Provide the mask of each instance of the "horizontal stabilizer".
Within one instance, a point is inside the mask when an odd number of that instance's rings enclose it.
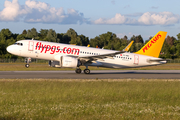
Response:
[[[159,58],[160,59],[148,59],[147,62],[159,62],[164,61],[162,62],[167,62],[167,60]]]

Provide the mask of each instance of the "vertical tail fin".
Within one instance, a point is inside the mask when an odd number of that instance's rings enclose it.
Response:
[[[134,41],[132,41],[122,50],[124,51],[128,51],[132,45]]]
[[[165,39],[167,32],[161,31],[159,31],[149,42],[145,45],[137,52],[135,53],[138,54],[145,55],[155,57],[159,57],[159,54],[160,52]]]

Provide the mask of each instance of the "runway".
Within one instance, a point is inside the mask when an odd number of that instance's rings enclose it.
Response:
[[[76,74],[75,71],[0,71],[0,79],[180,79],[180,70],[93,70],[92,69],[91,74],[86,74],[82,73],[80,74]]]

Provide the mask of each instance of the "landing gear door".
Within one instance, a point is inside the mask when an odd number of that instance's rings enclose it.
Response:
[[[138,65],[139,63],[139,56],[138,55],[134,55],[134,64]]]
[[[29,41],[28,49],[29,51],[33,51],[34,46],[34,42],[33,41]]]

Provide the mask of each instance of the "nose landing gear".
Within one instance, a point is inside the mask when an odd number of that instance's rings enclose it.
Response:
[[[25,64],[25,67],[28,68],[29,68],[30,65],[29,64]]]
[[[28,68],[29,68],[30,65],[28,64],[31,62],[31,58],[26,58],[25,61],[26,62],[25,67]]]

